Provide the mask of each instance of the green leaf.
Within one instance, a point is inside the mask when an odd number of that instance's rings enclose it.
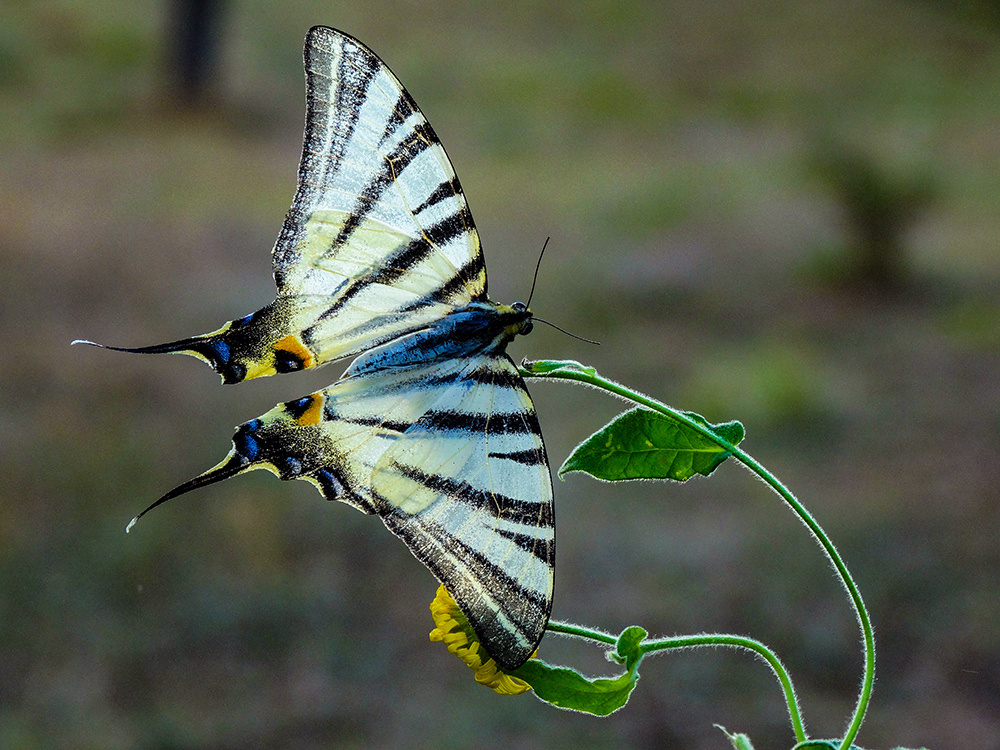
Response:
[[[715,726],[726,734],[727,737],[732,744],[735,750],[753,750],[753,747],[749,738],[747,735],[740,733],[729,733],[723,726],[716,724]]]
[[[521,367],[526,370],[528,375],[546,375],[560,371],[568,371],[582,373],[592,377],[596,376],[596,368],[587,366],[572,360],[539,360],[531,361],[524,359],[521,364]]]
[[[625,630],[619,637],[613,659],[626,666],[626,672],[615,678],[588,678],[569,668],[553,666],[539,659],[531,659],[519,668],[508,674],[524,680],[530,684],[536,697],[559,708],[587,713],[597,716],[607,716],[625,705],[639,677],[638,668],[643,656],[641,644],[648,634],[641,628],[634,626]]]
[[[630,626],[621,633],[616,643],[616,650],[608,656],[618,664],[624,664],[628,670],[633,671],[646,652],[640,647],[649,634],[646,630],[638,626]]]
[[[833,739],[812,739],[795,745],[793,750],[839,750],[843,740]],[[849,750],[861,750],[863,749],[851,743]]]
[[[696,429],[669,416],[644,408],[636,408],[622,414],[577,446],[558,471],[560,477],[570,472],[581,471],[603,480],[612,481],[642,479],[669,479],[684,481],[697,474],[707,476],[732,453]],[[686,416],[733,446],[738,445],[745,435],[744,427],[737,420],[713,425],[697,414],[685,411]]]

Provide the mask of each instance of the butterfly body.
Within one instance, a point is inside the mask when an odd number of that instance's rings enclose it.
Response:
[[[505,352],[507,344],[518,334],[530,330],[531,312],[513,306],[499,305],[490,301],[480,302],[476,301],[458,309],[427,327],[395,339],[358,357],[344,375],[349,375],[395,367],[431,364],[467,356]]]
[[[308,480],[325,496],[379,517],[451,592],[488,653],[505,669],[520,666],[538,646],[551,609],[554,561],[554,514],[547,458],[530,396],[505,348],[516,335],[530,332],[533,316],[524,304],[503,305],[489,301],[479,237],[453,168],[432,128],[407,92],[379,58],[358,41],[333,29],[314,27],[306,37],[307,116],[297,192],[272,253],[277,296],[267,307],[204,335],[127,351],[143,353],[186,353],[207,362],[227,383],[314,367],[340,358],[357,357],[341,378],[327,388],[280,405],[237,428],[229,454],[218,465],[163,496],[147,510],[193,489],[261,467],[284,479]]]

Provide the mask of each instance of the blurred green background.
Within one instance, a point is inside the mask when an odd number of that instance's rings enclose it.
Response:
[[[219,63],[201,100],[182,107],[168,82],[167,5],[147,2],[4,2],[0,30],[0,470],[0,748],[638,747],[725,748],[715,723],[751,734],[759,750],[793,744],[778,687],[766,667],[743,654],[700,650],[650,659],[631,704],[605,721],[561,712],[528,697],[502,699],[476,685],[467,669],[427,637],[434,580],[376,520],[321,500],[312,487],[257,472],[180,499],[151,514],[126,538],[124,524],[157,496],[223,458],[234,425],[336,379],[340,366],[229,388],[193,359],[138,357],[67,345],[77,336],[120,345],[153,344],[211,330],[272,300],[269,251],[293,193],[303,114],[302,37],[311,24],[329,24],[359,37],[386,60],[419,103],[449,150],[480,226],[495,300],[524,299],[541,243],[552,236],[532,306],[537,314],[603,345],[594,348],[541,326],[510,349],[514,358],[576,358],[678,407],[747,425],[745,447],[794,489],[839,545],[870,606],[879,646],[878,681],[861,745],[1000,748],[1000,520],[1000,259],[1000,130],[1000,12],[994,2],[895,0],[626,3],[229,2],[220,19]],[[857,625],[827,565],[799,523],[750,475],[726,464],[712,478],[683,485],[602,485],[576,475],[556,484],[559,537],[555,617],[615,630],[637,623],[656,634],[725,630],[767,641],[791,669],[813,735],[841,734],[862,675]],[[539,381],[531,384],[553,463],[622,407],[596,391]],[[607,673],[598,652],[547,637],[541,656]]]

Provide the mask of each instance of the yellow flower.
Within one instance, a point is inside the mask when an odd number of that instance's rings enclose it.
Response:
[[[518,695],[531,689],[529,683],[504,673],[492,658],[481,652],[481,645],[476,638],[468,621],[443,585],[440,585],[430,607],[436,627],[430,633],[430,641],[444,642],[449,652],[457,656],[474,671],[476,681],[502,695]]]

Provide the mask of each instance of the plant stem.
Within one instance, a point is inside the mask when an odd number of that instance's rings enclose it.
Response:
[[[568,623],[550,620],[547,624],[546,629],[560,634],[592,640],[613,646],[617,644],[617,637],[604,632]]]
[[[734,454],[746,467],[759,476],[780,495],[799,517],[820,544],[837,571],[841,581],[848,593],[862,632],[864,648],[864,674],[862,686],[852,720],[842,741],[840,750],[847,750],[855,739],[862,724],[874,684],[875,654],[873,631],[869,616],[859,590],[835,546],[818,523],[808,511],[786,487],[753,458],[741,450],[734,447]]]
[[[808,528],[834,566],[849,596],[862,632],[864,648],[864,677],[854,714],[842,742],[840,750],[847,750],[857,735],[865,715],[874,683],[875,655],[873,632],[868,613],[858,588],[833,543],[808,511],[782,483],[750,455],[717,435],[710,429],[689,418],[684,414],[658,401],[598,375],[595,368],[589,368],[575,361],[541,361],[523,363],[522,374],[531,377],[566,379],[597,387],[663,414],[697,431],[717,444],[732,455],[747,468],[766,482],[785,502]],[[790,712],[795,712],[794,701],[788,705]]]
[[[808,738],[804,730],[797,698],[789,675],[778,657],[763,643],[746,637],[723,634],[704,634],[695,636],[677,636],[647,641],[642,644],[642,648],[645,653],[651,653],[660,650],[706,646],[724,646],[749,650],[754,652],[764,659],[777,677],[784,693],[793,729],[798,742],[805,742]]]
[[[805,733],[795,692],[789,674],[778,658],[764,643],[742,636],[723,634],[701,634],[688,636],[677,636],[645,640],[639,645],[643,654],[651,654],[659,651],[706,646],[723,646],[750,650],[762,657],[772,669],[778,679],[784,693],[793,729],[798,742],[804,742],[808,739]],[[547,626],[548,631],[595,641],[612,646],[617,644],[618,638],[605,632],[573,624],[550,620]]]

